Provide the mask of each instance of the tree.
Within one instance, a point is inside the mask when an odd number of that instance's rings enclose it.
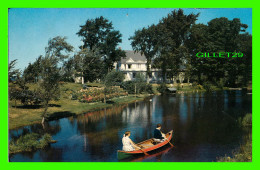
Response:
[[[189,38],[186,43],[186,45],[188,49],[188,55],[186,55],[185,61],[186,61],[185,65],[186,71],[185,78],[187,74],[190,77],[194,76],[196,80],[199,84],[202,84],[201,76],[204,71],[204,67],[206,63],[204,58],[195,57],[198,52],[208,52],[209,46],[213,45],[212,44],[212,43],[208,41],[208,37],[209,37],[208,33],[208,29],[207,25],[201,24],[194,24],[191,29],[190,32]]]
[[[140,30],[135,31],[134,36],[132,36],[128,39],[132,41],[131,43],[132,47],[135,51],[135,52],[139,52],[146,57],[147,61],[146,65],[147,69],[147,73],[146,75],[147,81],[148,83],[151,75],[151,70],[150,65],[151,67],[152,60],[157,52],[158,37],[156,36],[157,34],[157,27],[154,25],[151,26],[147,28],[144,28]]]
[[[59,83],[61,76],[60,77],[60,72],[59,63],[64,61],[68,57],[68,53],[72,51],[73,47],[66,42],[66,38],[65,37],[61,37],[57,36],[59,37],[53,37],[55,38],[49,40],[48,45],[46,48],[45,56],[42,58],[41,63],[41,69],[40,74],[41,80],[39,84],[39,90],[41,94],[44,107],[44,110],[42,116],[42,124],[44,125],[49,103],[52,100],[58,100],[60,92],[59,87]]]
[[[104,67],[104,64],[101,59],[101,55],[99,52],[99,50],[91,51],[87,49],[83,49],[77,53],[74,57],[74,64],[76,72],[76,76],[81,76],[82,80],[82,84],[84,84],[84,81],[93,81],[99,79],[101,79],[103,71],[102,73],[102,71]]]
[[[63,67],[61,71],[61,77],[62,75],[61,80],[64,81],[69,82],[73,82],[74,76],[75,76],[74,59],[72,56],[71,58],[70,58],[66,61],[64,63]]]
[[[193,14],[185,15],[182,9],[172,11],[168,16],[162,19],[158,25],[159,29],[161,33],[160,38],[160,40],[158,44],[160,47],[160,56],[162,60],[162,70],[164,75],[165,73],[169,72],[170,77],[176,77],[180,68],[183,64],[184,59],[185,61],[185,56],[187,56],[187,52],[188,50],[186,46],[187,41],[189,37],[191,28],[194,23],[195,25],[195,21],[196,21],[199,14]],[[164,80],[166,77],[168,76],[164,76]]]
[[[243,78],[242,81],[242,85],[246,86],[249,82],[250,81],[252,81],[252,35],[251,35],[247,33],[243,34],[240,34],[238,38],[238,50],[240,51],[244,54],[243,58],[240,58],[239,66],[240,74]]]
[[[125,52],[120,49],[116,49],[117,45],[122,42],[121,36],[122,38],[122,36],[119,31],[115,30],[114,29],[112,24],[113,23],[108,20],[102,16],[97,18],[89,20],[86,21],[85,25],[79,26],[81,27],[78,33],[76,34],[80,37],[82,37],[83,45],[81,48],[86,48],[90,51],[94,52],[95,50],[99,50],[99,52],[102,56],[105,64],[104,74],[105,74],[110,71],[113,67],[113,63],[118,61],[122,58],[120,57],[125,57]]]
[[[14,82],[16,79],[20,74],[20,70],[19,69],[15,69],[15,66],[17,59],[12,61],[8,64],[8,81],[10,82]]]
[[[226,83],[227,86],[236,86],[238,78],[241,74],[241,70],[250,69],[243,66],[244,58],[234,58],[226,56],[225,58],[215,58],[211,57],[203,58],[196,57],[196,53],[201,52],[208,53],[212,56],[213,51],[214,53],[222,52],[245,52],[246,50],[240,47],[244,46],[250,50],[250,37],[248,44],[243,40],[239,38],[244,37],[245,34],[241,34],[247,27],[247,25],[241,23],[239,19],[228,20],[227,18],[222,17],[220,18],[216,18],[208,22],[208,25],[200,24],[194,24],[191,29],[188,41],[187,42],[187,46],[189,50],[189,54],[187,59],[189,67],[187,67],[191,69],[193,75],[196,75],[198,81],[201,85],[204,82],[201,78],[202,73],[204,77],[204,81],[206,81],[216,85]],[[249,56],[251,55],[249,51]],[[246,59],[250,59],[250,57]],[[244,73],[247,71],[243,71]]]
[[[114,70],[110,72],[105,76],[105,77],[103,81],[104,81],[104,103],[106,103],[106,95],[108,92],[110,87],[112,86],[119,85],[122,81],[123,83],[124,78],[124,74],[122,72],[118,72]]]
[[[34,63],[31,64],[30,62],[29,65],[25,68],[23,72],[23,76],[26,82],[28,82],[37,83],[39,79],[40,69],[40,67],[42,56],[39,56]]]
[[[14,100],[15,102],[15,108],[16,106],[16,101],[20,99],[20,94],[21,90],[18,86],[17,88],[17,83],[19,79],[20,75],[20,71],[19,69],[15,69],[15,65],[17,60],[15,60],[11,61],[8,65],[8,82],[9,80],[8,87],[8,96],[10,100]]]

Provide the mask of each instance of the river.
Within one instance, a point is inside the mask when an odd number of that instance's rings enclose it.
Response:
[[[84,114],[74,117],[65,118],[48,122],[44,130],[40,124],[36,124],[9,131],[9,139],[16,138],[23,134],[34,132],[41,134],[48,133],[52,135],[53,139],[58,141],[44,149],[31,152],[14,154],[8,159],[12,162],[77,162],[117,162],[117,150],[122,150],[122,144],[121,140],[125,131],[131,131],[131,139],[135,142],[139,142],[153,137],[153,133],[157,123],[162,123],[162,132],[174,131],[172,142],[175,147],[166,146],[152,153],[148,156],[141,156],[119,161],[168,162],[209,162],[216,161],[219,156],[231,155],[232,151],[240,146],[246,133],[239,125],[237,119],[244,116],[247,113],[252,113],[252,95],[239,91],[219,91],[211,94],[202,93],[179,94],[168,96],[154,96],[142,101],[134,103],[118,106]]]

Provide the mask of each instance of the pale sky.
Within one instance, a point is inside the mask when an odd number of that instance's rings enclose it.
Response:
[[[118,45],[124,50],[133,50],[128,39],[137,30],[152,24],[156,24],[164,17],[174,9],[166,8],[118,8],[114,9],[110,8],[78,8],[72,9],[52,8],[48,9],[40,8],[15,8],[9,10],[9,62],[18,58],[16,68],[23,69],[27,66],[29,62],[34,62],[39,55],[43,55],[45,47],[47,46],[48,40],[56,36],[67,36],[67,42],[71,44],[77,50],[82,43],[76,33],[80,30],[80,25],[84,25],[87,20],[102,16],[111,21],[115,30],[119,30],[122,35],[122,43]],[[239,18],[241,22],[248,25],[247,33],[248,32],[252,34],[252,8],[224,8],[218,9],[210,8],[212,9],[183,8],[185,14],[195,13],[193,14],[201,13],[196,23],[201,23],[205,24],[214,18],[225,17],[231,20],[234,18]]]

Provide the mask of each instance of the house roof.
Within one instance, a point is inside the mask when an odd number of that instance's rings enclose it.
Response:
[[[121,58],[121,63],[133,62],[137,63],[140,62],[144,63],[145,62],[146,64],[146,57],[139,52],[129,51],[131,50],[125,50],[126,54],[126,57],[125,58]]]

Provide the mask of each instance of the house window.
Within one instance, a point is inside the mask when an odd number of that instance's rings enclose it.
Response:
[[[136,73],[133,73],[133,78],[137,77],[136,76]]]
[[[132,64],[128,64],[128,69],[131,69]]]

